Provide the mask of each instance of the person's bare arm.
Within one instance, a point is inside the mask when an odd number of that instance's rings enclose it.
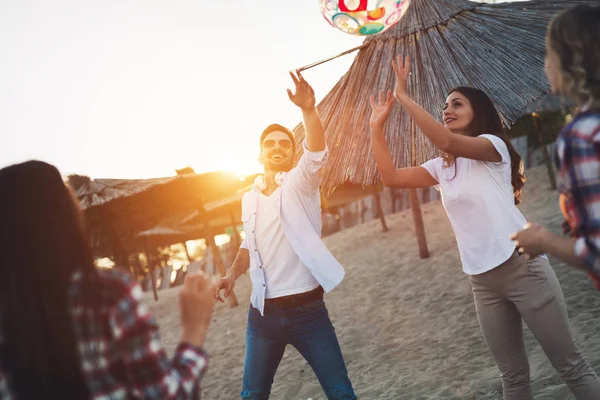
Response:
[[[308,83],[298,70],[295,74],[290,71],[290,75],[295,85],[295,93],[288,89],[288,96],[293,103],[302,110],[303,123],[305,131],[306,146],[309,151],[319,152],[324,150],[326,146],[324,131],[319,115],[315,106],[316,102],[313,88]]]
[[[225,276],[220,279],[215,296],[215,300],[222,302],[224,301],[220,294],[221,290],[224,290],[224,296],[226,299],[233,290],[235,286],[235,282],[250,266],[250,261],[249,250],[246,248],[240,248],[232,265]]]
[[[397,169],[394,164],[384,134],[384,127],[394,102],[391,92],[386,93],[382,90],[379,94],[378,102],[373,95],[370,99],[372,111],[370,119],[371,137],[372,149],[380,175],[385,186],[403,188],[418,188],[429,187],[438,184],[425,168],[419,166],[406,168]]]
[[[227,274],[229,276],[235,280],[245,272],[249,268],[250,264],[250,260],[249,253],[248,249],[240,248]]]

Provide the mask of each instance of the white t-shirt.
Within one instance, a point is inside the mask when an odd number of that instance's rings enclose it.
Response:
[[[277,211],[276,202],[280,198],[277,194],[278,188],[270,197],[260,193],[258,197],[258,206],[256,218],[255,235],[257,248],[262,260],[265,276],[266,286],[265,299],[274,298],[307,292],[316,288],[320,285],[295,252],[285,235]]]
[[[422,165],[439,184],[442,200],[456,237],[464,272],[470,275],[477,275],[488,271],[500,265],[515,252],[515,244],[510,238],[510,234],[522,229],[526,220],[514,203],[513,188],[511,182],[511,161],[507,146],[500,138],[494,135],[486,134],[478,136],[490,140],[503,159],[499,162],[485,162],[460,157],[455,160],[455,166],[444,167],[442,158],[438,158],[428,161]]]

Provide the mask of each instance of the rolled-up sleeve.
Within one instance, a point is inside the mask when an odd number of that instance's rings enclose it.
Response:
[[[300,189],[308,191],[312,191],[318,189],[321,183],[322,176],[321,171],[326,164],[328,159],[328,147],[321,151],[311,151],[307,148],[305,140],[303,143],[303,154],[299,161],[297,166],[291,172],[292,176],[294,176],[294,180]]]

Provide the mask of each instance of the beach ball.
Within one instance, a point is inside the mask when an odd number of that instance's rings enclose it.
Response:
[[[359,36],[368,36],[380,33],[386,30],[398,22],[407,10],[410,0],[320,0],[321,6],[321,13],[330,25],[346,33]]]

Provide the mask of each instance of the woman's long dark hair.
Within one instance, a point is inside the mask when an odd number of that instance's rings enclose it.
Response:
[[[86,277],[94,275],[94,265],[89,242],[84,231],[81,212],[71,191],[64,183],[58,169],[44,162],[30,161],[21,164],[10,166],[0,170],[0,339],[0,366],[8,372],[12,390],[20,399],[47,398],[88,398],[89,394],[82,372],[76,337],[68,305],[68,289],[73,273],[81,270]]]
[[[456,87],[448,93],[457,92],[465,96],[469,101],[473,110],[473,119],[469,127],[470,136],[478,136],[482,134],[491,134],[500,138],[507,145],[511,160],[511,182],[513,187],[514,199],[516,205],[520,204],[522,189],[525,183],[524,166],[521,157],[505,134],[500,117],[492,101],[486,93],[478,89],[470,87]],[[447,157],[444,158],[448,161]]]

